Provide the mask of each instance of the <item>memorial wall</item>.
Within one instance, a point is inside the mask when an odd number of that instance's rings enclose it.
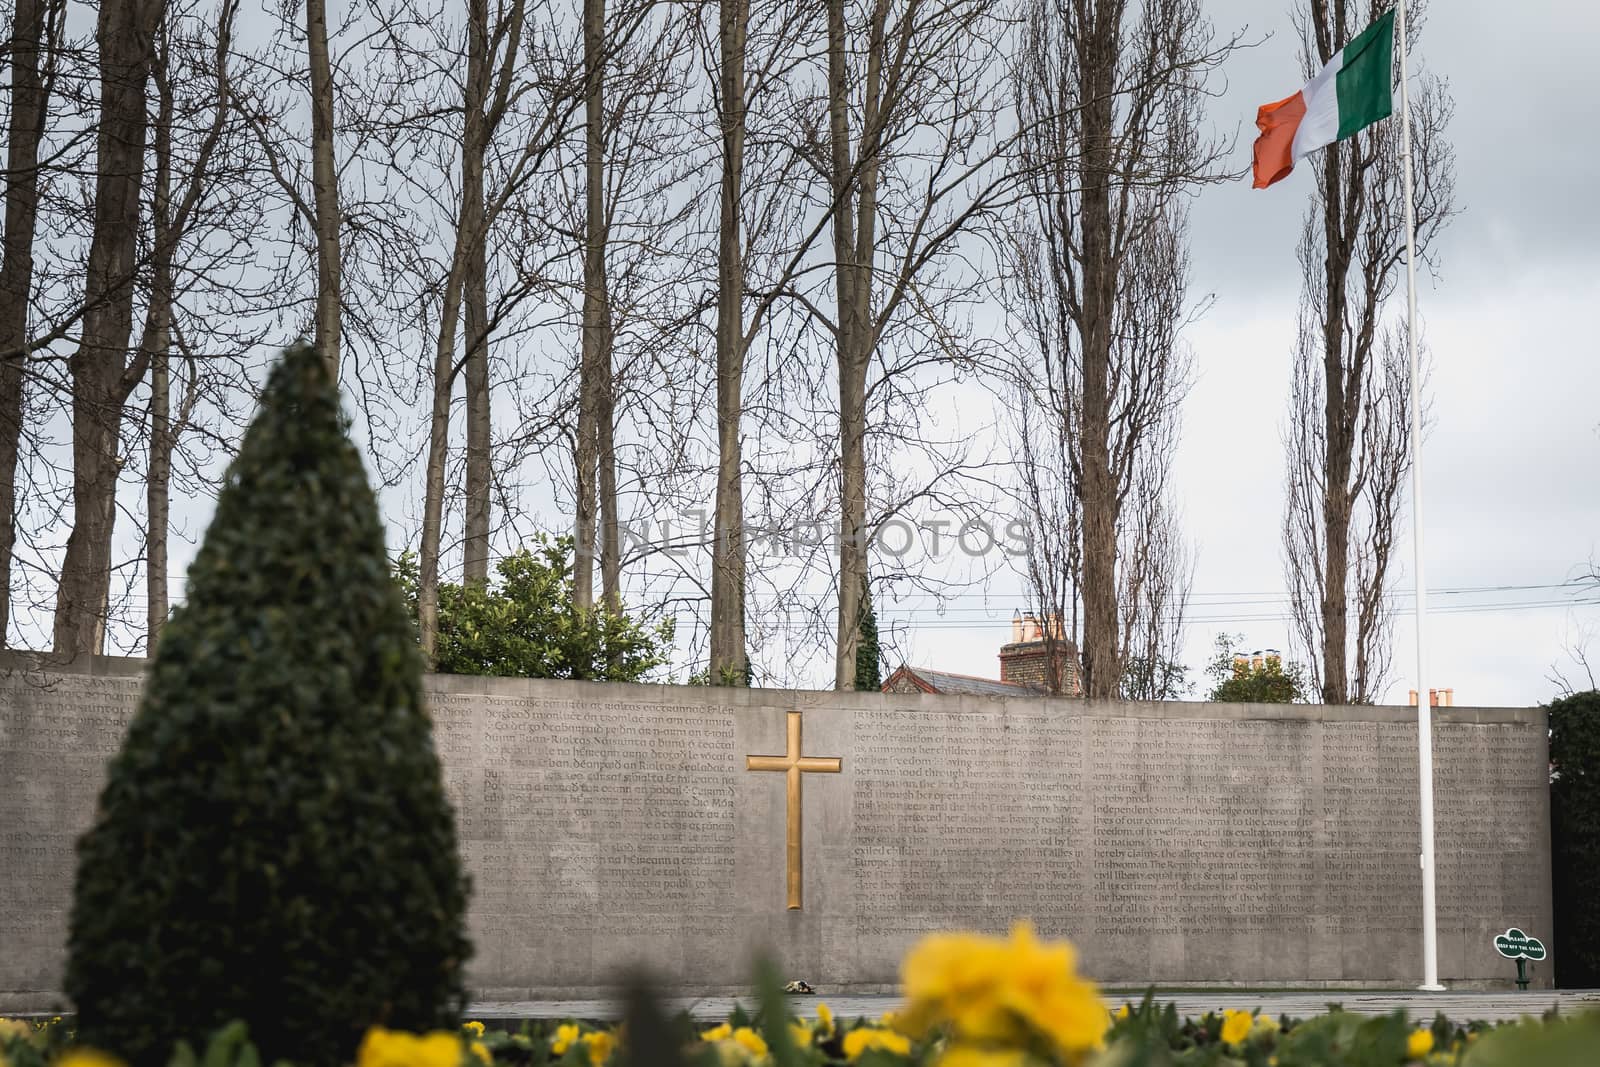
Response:
[[[595,993],[613,985],[619,968],[643,960],[683,992],[742,988],[757,950],[825,993],[892,988],[902,952],[924,932],[955,927],[1002,931],[1017,917],[1078,943],[1086,972],[1105,983],[1414,985],[1419,978],[1420,920],[1414,710],[1188,703],[1091,705],[1080,701],[669,687],[434,676],[427,679],[437,741],[474,890],[470,922],[478,952],[468,971],[474,997],[515,999]],[[22,653],[0,658],[0,1011],[58,1002],[77,836],[89,823],[104,770],[138,701],[140,661],[96,659],[85,672],[46,671]],[[1435,712],[1440,976],[1449,984],[1505,983],[1509,971],[1491,938],[1513,925],[1551,942],[1546,720],[1544,711],[1453,708]],[[1550,963],[1534,967],[1535,982],[1549,985]]]

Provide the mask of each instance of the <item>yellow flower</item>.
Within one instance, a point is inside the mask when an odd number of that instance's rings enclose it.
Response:
[[[358,1051],[356,1067],[460,1067],[463,1051],[459,1034],[437,1031],[420,1035],[374,1026],[368,1030]],[[79,1064],[72,1067],[95,1067],[89,1064]]]
[[[880,1026],[886,1028],[896,1028],[897,1013],[892,1011],[882,1013],[878,1021]]]
[[[1129,1005],[1125,1003],[1116,1009],[1113,1016],[1120,1021],[1126,1019],[1130,1016],[1131,1010]]]
[[[1275,1017],[1268,1015],[1257,1015],[1251,1032],[1252,1036],[1267,1033],[1275,1033],[1281,1030],[1281,1025]]]
[[[559,1025],[551,1039],[551,1051],[554,1056],[563,1056],[575,1041],[579,1040],[581,1031],[580,1027],[573,1023],[564,1023]]]
[[[1227,1045],[1239,1045],[1250,1035],[1254,1021],[1253,1013],[1247,1011],[1228,1009],[1224,1011],[1224,1020],[1221,1030],[1221,1040]]]
[[[32,1029],[28,1023],[22,1020],[0,1017],[0,1044],[12,1037],[26,1038],[31,1035]]]
[[[753,1056],[758,1057],[766,1056],[768,1052],[768,1046],[762,1037],[749,1027],[741,1027],[733,1031],[731,1039],[734,1043],[746,1050]]]
[[[489,1067],[492,1063],[492,1056],[486,1046],[483,1042],[474,1040],[469,1047],[471,1052],[485,1067]]]
[[[958,1039],[983,1044],[1022,1044],[1032,1032],[1041,1034],[1066,1056],[1101,1046],[1111,1019],[1093,984],[1075,975],[1076,955],[1070,943],[1037,941],[1030,923],[1017,923],[1008,940],[967,933],[940,934],[927,937],[910,951],[902,965],[902,980],[909,1003],[897,1022],[899,1030],[917,1038],[947,1024]]]
[[[835,1028],[834,1014],[825,1002],[818,1002],[817,1007],[818,1029],[824,1038],[833,1035]]]
[[[806,1048],[811,1046],[813,1035],[813,1027],[804,1020],[792,1020],[788,1023],[791,1042],[798,1048]]]
[[[1413,1031],[1409,1036],[1407,1042],[1407,1057],[1411,1059],[1419,1059],[1426,1055],[1433,1049],[1434,1043],[1433,1035],[1430,1029],[1423,1028]]]
[[[474,1020],[463,1023],[463,1030],[476,1038],[481,1038],[485,1031],[485,1024],[479,1021]]]
[[[950,1046],[935,1062],[935,1067],[1025,1067],[1027,1060],[1026,1054],[1020,1050],[1008,1048],[988,1048],[962,1044]]]
[[[881,1050],[901,1055],[909,1055],[911,1046],[908,1038],[891,1030],[863,1027],[851,1031],[844,1036],[843,1047],[846,1059],[853,1062],[869,1049]]]
[[[601,1067],[611,1056],[616,1046],[616,1038],[613,1033],[606,1031],[596,1031],[584,1035],[582,1039],[587,1048],[588,1059],[592,1067]]]
[[[708,1043],[720,1041],[729,1038],[732,1033],[732,1026],[725,1022],[715,1027],[702,1031],[700,1035],[701,1040]]]

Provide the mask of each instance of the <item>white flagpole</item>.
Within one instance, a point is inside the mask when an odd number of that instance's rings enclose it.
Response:
[[[1409,360],[1412,452],[1412,514],[1416,597],[1415,618],[1417,717],[1419,756],[1419,812],[1420,818],[1423,942],[1423,990],[1443,991],[1438,978],[1431,707],[1431,695],[1426,683],[1425,605],[1426,593],[1422,539],[1422,419],[1420,403],[1420,374],[1416,335],[1416,289],[1412,153],[1407,68],[1406,0],[1398,0],[1396,15],[1399,48],[1405,206],[1408,317],[1406,334]]]

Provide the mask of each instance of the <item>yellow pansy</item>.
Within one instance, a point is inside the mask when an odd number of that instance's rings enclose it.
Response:
[[[1114,1017],[1119,1020],[1125,1020],[1130,1016],[1131,1010],[1129,1005],[1125,1003],[1116,1009],[1114,1013]]]
[[[589,1061],[592,1067],[601,1067],[611,1056],[616,1046],[616,1036],[608,1031],[596,1031],[584,1035],[582,1040],[586,1047]]]
[[[895,1028],[898,1015],[898,1013],[891,1011],[882,1013],[878,1021],[880,1026],[886,1028]]]
[[[731,1038],[733,1042],[756,1057],[766,1056],[768,1052],[768,1046],[762,1037],[749,1027],[741,1027],[733,1031]]]
[[[1111,1020],[1095,986],[1075,974],[1076,955],[1067,942],[1040,942],[1027,922],[1015,925],[1008,940],[969,933],[931,935],[914,947],[902,964],[902,981],[909,1002],[895,1024],[902,1031],[918,1038],[939,1027],[948,1026],[959,1040],[979,1044],[1023,1044],[1031,1033],[1042,1034],[1065,1056],[1100,1047]]]
[[[1224,1020],[1221,1030],[1221,1040],[1227,1045],[1238,1045],[1247,1039],[1254,1025],[1254,1018],[1252,1012],[1230,1009],[1224,1011]]]
[[[824,1038],[833,1035],[835,1028],[834,1013],[825,1002],[818,1002],[817,1007],[818,1029]]]
[[[474,1040],[470,1043],[469,1050],[485,1067],[489,1067],[492,1063],[492,1056],[487,1047],[483,1042]]]
[[[369,1029],[358,1051],[356,1067],[460,1067],[463,1049],[459,1034],[437,1031],[422,1035],[390,1030],[376,1026]],[[101,1065],[77,1064],[72,1067],[101,1067]]]
[[[867,1050],[880,1050],[901,1055],[909,1055],[911,1046],[908,1037],[890,1030],[868,1027],[863,1027],[847,1032],[843,1040],[843,1049],[847,1060],[854,1062]]]
[[[1255,1019],[1252,1029],[1252,1035],[1268,1033],[1275,1033],[1281,1030],[1281,1025],[1275,1017],[1268,1015],[1258,1015]]]
[[[791,1041],[797,1048],[806,1048],[812,1046],[813,1030],[811,1025],[804,1020],[790,1020],[789,1025],[789,1032]]]
[[[1411,1059],[1419,1059],[1425,1056],[1434,1048],[1434,1038],[1430,1029],[1423,1028],[1412,1031],[1407,1040],[1407,1056]]]
[[[716,1026],[701,1032],[700,1036],[701,1040],[709,1043],[723,1040],[729,1038],[732,1033],[732,1026],[725,1022]]]
[[[554,1056],[562,1056],[580,1038],[581,1028],[575,1023],[564,1023],[559,1025],[551,1039],[551,1051]]]
[[[1023,1051],[1010,1048],[994,1048],[959,1044],[949,1047],[935,1062],[935,1067],[1025,1067],[1028,1059]]]
[[[32,1030],[31,1026],[23,1020],[0,1017],[0,1044],[13,1037],[25,1038],[31,1035]]]
[[[476,1038],[481,1038],[485,1032],[485,1024],[480,1021],[473,1020],[463,1023],[463,1030]]]

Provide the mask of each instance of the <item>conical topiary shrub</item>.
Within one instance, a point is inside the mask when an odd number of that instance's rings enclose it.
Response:
[[[80,1039],[140,1065],[163,1065],[180,1037],[196,1043],[228,1019],[244,1019],[266,1062],[278,1057],[313,1066],[348,1063],[370,1023],[414,1030],[454,1025],[461,1009],[466,885],[421,689],[422,664],[401,595],[391,579],[377,507],[321,356],[303,346],[284,354],[219,495],[215,516],[189,574],[187,601],[165,628],[123,750],[112,762],[94,826],[80,842],[66,989],[78,1008]]]

